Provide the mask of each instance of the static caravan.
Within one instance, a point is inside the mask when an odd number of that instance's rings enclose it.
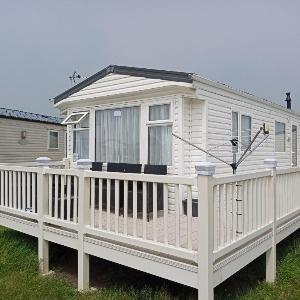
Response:
[[[225,280],[258,257],[266,253],[266,280],[273,283],[276,278],[276,244],[300,228],[300,200],[299,196],[300,172],[298,165],[298,133],[300,115],[290,109],[290,94],[287,95],[287,108],[189,73],[115,66],[110,66],[78,84],[55,98],[55,106],[66,116],[62,123],[67,125],[67,157],[60,168],[49,167],[49,160],[41,159],[37,168],[0,164],[0,224],[28,234],[38,238],[40,270],[46,275],[49,270],[49,241],[78,250],[78,289],[83,290],[89,289],[90,255],[132,268],[198,289],[198,299],[213,299],[213,289]],[[239,167],[236,175],[231,175],[234,156],[237,163],[245,153],[245,149],[249,149],[246,160]],[[13,139],[31,137],[29,129],[26,134],[20,133]],[[45,130],[53,129],[53,124],[45,123]],[[35,143],[34,149],[38,149],[43,140]],[[40,129],[44,139],[48,136]]]
[[[0,163],[17,163],[32,162],[39,157],[48,157],[55,161],[61,161],[65,155],[65,126],[61,125],[61,119],[56,117],[48,116],[32,113],[4,108],[0,108]]]
[[[229,164],[232,163],[234,152],[238,159],[264,123],[269,128],[269,135],[265,138],[260,136],[251,147],[251,151],[261,142],[260,146],[240,165],[238,172],[257,170],[264,168],[263,159],[273,157],[278,159],[279,167],[298,166],[298,128],[300,124],[300,114],[285,107],[217,82],[211,81],[192,73],[159,70],[111,65],[54,98],[55,107],[66,116],[64,123],[67,127],[67,157],[74,161],[84,158],[103,163],[133,163],[160,165],[167,165],[168,174],[193,175],[195,162],[210,161],[216,163],[218,174],[230,174],[232,170]],[[194,147],[194,145],[203,149],[226,162],[220,161]],[[183,138],[186,142],[174,137],[172,133]],[[233,147],[232,139],[237,140],[237,144]],[[288,104],[290,99],[288,94]]]

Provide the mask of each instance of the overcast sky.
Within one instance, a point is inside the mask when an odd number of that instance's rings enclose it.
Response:
[[[5,107],[47,114],[58,114],[49,100],[71,86],[68,77],[75,70],[84,76],[89,76],[110,64],[115,64],[193,72],[214,80],[220,81],[283,105],[286,91],[291,91],[294,108],[300,111],[300,1],[265,1],[258,0],[246,1],[237,0],[217,1],[170,0],[132,1],[126,0],[94,1],[90,0],[82,1],[68,0],[34,1],[0,0],[0,107]]]

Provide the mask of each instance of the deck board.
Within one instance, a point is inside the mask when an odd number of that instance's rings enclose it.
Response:
[[[187,215],[180,215],[180,224],[179,228],[180,236],[180,247],[187,248],[188,227],[187,222]],[[176,218],[175,213],[168,213],[168,219],[167,223],[168,233],[168,244],[175,246],[175,220]],[[112,211],[110,214],[110,232],[115,232],[115,223],[116,219],[118,219],[118,233],[124,234],[124,216],[119,214],[119,217],[115,218],[115,214]],[[156,223],[157,229],[157,242],[164,243],[164,220],[163,215],[159,211]],[[198,218],[193,216],[192,221],[192,249],[196,251],[198,247],[197,242],[197,230]],[[146,234],[147,240],[154,241],[153,220],[150,216],[146,223]],[[137,235],[138,238],[143,238],[143,219],[139,215],[136,221]],[[133,216],[128,214],[127,221],[127,235],[134,236],[133,232],[134,228]],[[107,212],[103,210],[102,215],[102,230],[107,230]],[[95,228],[98,229],[99,227],[99,210],[95,209]]]

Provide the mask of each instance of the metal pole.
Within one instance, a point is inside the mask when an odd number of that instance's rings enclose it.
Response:
[[[236,166],[236,152],[233,152],[233,165]],[[233,173],[235,176],[236,172],[236,168],[234,168],[232,167]]]
[[[256,134],[253,139],[245,150],[244,152],[236,164],[236,166],[240,166],[238,165],[240,164],[247,153],[251,148],[252,145],[260,133],[261,133],[262,129],[261,127],[258,132]]]

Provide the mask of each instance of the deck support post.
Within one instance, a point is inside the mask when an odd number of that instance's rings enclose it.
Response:
[[[44,168],[49,168],[48,165],[50,160],[51,159],[40,158],[36,160],[42,167],[37,175],[37,203],[38,223],[39,227],[38,242],[38,249],[39,269],[41,274],[47,274],[49,271],[49,242],[44,239],[44,233],[43,229],[44,221],[44,216],[48,214],[48,194],[49,186],[48,175],[44,173]],[[42,159],[46,161],[41,162]]]
[[[276,247],[277,243],[276,239],[277,231],[277,210],[276,187],[276,174],[277,160],[272,158],[270,159],[264,159],[264,163],[267,170],[271,170],[272,174],[271,183],[269,187],[269,195],[270,211],[272,222],[272,245],[270,249],[266,253],[266,281],[271,283],[276,281]]]
[[[197,177],[198,199],[198,226],[199,230],[198,237],[198,299],[205,300],[212,300],[214,297],[213,268],[213,232],[214,228],[213,211],[213,176],[215,173],[215,165],[208,162],[202,162],[195,165]]]
[[[78,223],[79,227],[78,228],[78,290],[85,290],[89,289],[89,255],[84,251],[84,247],[85,227],[89,222],[90,183],[90,179],[84,176],[84,169],[88,169],[90,166],[87,160],[84,160],[82,164],[78,160],[77,164],[77,168],[81,169],[79,175],[79,183],[78,218]]]

